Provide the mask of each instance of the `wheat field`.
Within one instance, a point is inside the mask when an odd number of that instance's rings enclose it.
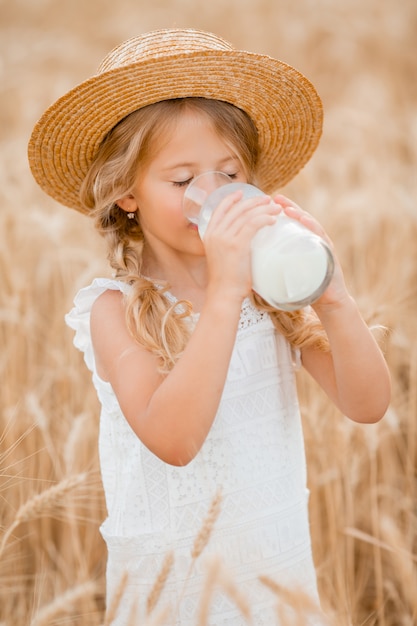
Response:
[[[393,399],[386,417],[378,425],[362,426],[346,421],[307,377],[300,373],[299,385],[308,460],[313,545],[323,606],[336,626],[411,626],[417,623],[417,18],[415,0],[169,0],[89,0],[0,0],[0,116],[0,276],[0,378],[0,626],[92,626],[112,623],[103,613],[105,552],[98,528],[105,514],[97,457],[98,403],[87,372],[63,320],[76,291],[96,275],[108,275],[101,242],[86,218],[56,204],[37,188],[27,168],[26,145],[32,127],[47,105],[94,72],[105,52],[122,40],[150,29],[176,26],[196,27],[214,31],[240,47],[270,54],[296,66],[314,82],[325,104],[324,138],[311,162],[284,191],[320,219],[334,241],[349,286],[369,324],[388,328],[379,335],[393,378]],[[242,598],[216,562],[208,573],[208,592],[202,600],[201,626],[209,613],[210,586],[217,582],[240,603]],[[153,610],[147,624],[158,624],[158,591],[164,580],[163,571],[148,604]],[[202,528],[203,545],[209,537]]]

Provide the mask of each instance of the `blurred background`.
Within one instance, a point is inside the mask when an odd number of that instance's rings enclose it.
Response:
[[[56,624],[89,625],[102,624],[105,552],[97,529],[105,515],[96,452],[98,406],[89,376],[62,320],[77,290],[97,275],[109,275],[102,246],[88,219],[55,203],[38,189],[29,172],[25,148],[33,126],[45,109],[62,94],[94,73],[105,53],[124,39],[157,28],[194,27],[215,32],[239,48],[272,55],[298,68],[315,84],[324,102],[324,132],[319,148],[302,172],[283,191],[321,221],[332,237],[345,270],[347,283],[369,324],[375,326],[393,376],[393,402],[383,422],[366,428],[346,421],[302,373],[299,378],[309,469],[313,545],[323,603],[335,625],[410,626],[417,623],[417,480],[417,3],[413,0],[171,0],[0,0],[0,337],[0,624],[6,626]]]

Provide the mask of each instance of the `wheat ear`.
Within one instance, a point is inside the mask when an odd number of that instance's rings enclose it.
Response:
[[[209,540],[215,523],[219,515],[221,509],[222,497],[221,489],[219,490],[214,497],[211,503],[209,510],[201,528],[194,542],[191,554],[193,560],[197,559],[201,555]]]
[[[45,515],[47,511],[51,509],[52,505],[57,506],[61,505],[63,499],[69,492],[83,483],[86,478],[86,473],[82,473],[68,477],[62,480],[57,484],[32,497],[20,506],[12,523],[5,532],[0,545],[0,556],[9,538],[14,531],[20,524]]]
[[[219,488],[211,502],[208,512],[199,532],[195,538],[191,552],[192,561],[191,562],[180,594],[177,600],[176,607],[176,611],[178,611],[179,606],[185,593],[187,585],[191,575],[196,559],[201,555],[209,540],[215,523],[220,513],[222,500],[222,492]]]
[[[40,609],[31,621],[29,626],[48,626],[52,623],[53,619],[60,615],[71,613],[77,606],[81,599],[94,596],[97,592],[97,586],[93,581],[88,581],[68,590],[56,597],[51,603]]]

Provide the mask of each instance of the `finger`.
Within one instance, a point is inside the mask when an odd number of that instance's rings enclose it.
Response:
[[[274,197],[274,202],[280,202],[283,207],[284,212],[290,217],[299,221],[306,225],[310,228],[316,228],[320,230],[324,233],[325,231],[321,225],[311,214],[304,210],[298,205],[293,201],[286,197],[281,194],[279,194]]]
[[[298,205],[292,200],[282,194],[278,194],[274,196],[273,201],[278,204],[282,206],[284,208],[288,207],[292,207],[296,209],[302,210],[299,205]]]
[[[250,234],[254,235],[259,228],[266,225],[275,223],[277,216],[283,209],[272,202],[269,198],[266,202],[253,202],[249,205],[238,205],[231,210],[228,216],[228,222],[231,233],[238,235],[242,233]]]
[[[237,222],[247,220],[252,211],[266,212],[272,214],[276,213],[277,209],[269,205],[273,204],[270,197],[266,196],[259,196],[252,198],[242,200],[241,192],[232,194],[223,200],[215,210],[210,221],[213,228],[220,224],[222,225],[222,228],[227,228]]]
[[[303,210],[293,203],[284,207],[284,213],[289,217],[298,221],[304,226],[323,239],[331,246],[333,246],[332,242],[322,225],[310,214],[306,211]]]

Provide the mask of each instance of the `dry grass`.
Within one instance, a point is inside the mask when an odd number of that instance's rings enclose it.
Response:
[[[80,355],[72,348],[72,335],[62,321],[76,290],[105,270],[101,246],[86,218],[57,206],[36,188],[26,165],[26,141],[37,116],[57,97],[94,71],[104,53],[120,40],[151,28],[176,25],[209,28],[242,46],[276,55],[300,68],[313,79],[323,97],[326,115],[323,139],[314,159],[285,191],[323,222],[335,242],[350,287],[368,321],[388,326],[385,348],[393,379],[393,401],[386,418],[378,425],[365,427],[346,422],[304,374],[299,379],[309,470],[313,545],[323,603],[338,626],[410,626],[417,623],[417,481],[417,174],[417,54],[417,4],[412,0],[350,0],[290,0],[212,0],[156,0],[151,6],[144,0],[101,1],[61,0],[4,0],[0,2],[1,89],[0,162],[0,276],[0,372],[1,376],[0,417],[0,624],[7,626],[34,624],[93,626],[103,623],[105,549],[97,529],[105,515],[96,454],[98,403]],[[208,613],[210,585],[226,585],[238,604],[241,597],[217,561],[208,570],[207,598],[202,598],[202,624]],[[148,623],[161,624],[164,618],[156,605]]]

